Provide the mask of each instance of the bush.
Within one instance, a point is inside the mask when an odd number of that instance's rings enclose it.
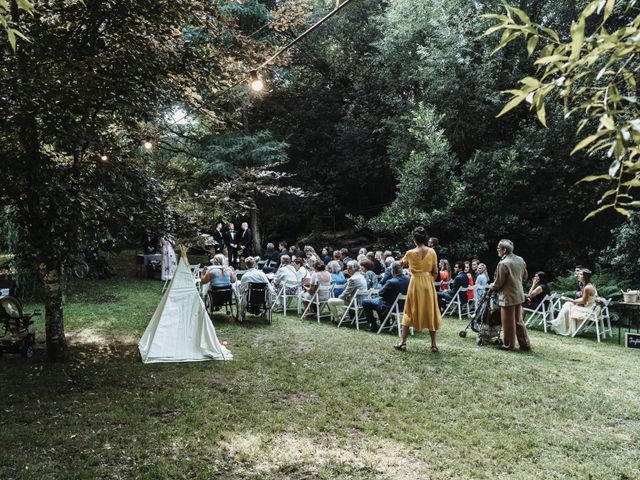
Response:
[[[621,290],[625,290],[631,287],[632,282],[626,279],[622,279],[618,274],[610,270],[600,270],[592,276],[592,282],[596,289],[599,296],[606,298],[612,298],[616,301],[622,297]],[[550,283],[551,290],[572,297],[575,293],[577,281],[572,270],[565,275],[556,277],[554,281]]]

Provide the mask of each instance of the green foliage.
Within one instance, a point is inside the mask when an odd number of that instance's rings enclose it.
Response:
[[[614,181],[614,186],[603,194],[600,201],[601,206],[590,213],[586,219],[610,207],[628,217],[629,209],[640,208],[640,201],[633,199],[640,184],[640,109],[637,97],[636,77],[640,63],[637,56],[640,52],[640,11],[635,5],[635,1],[595,0],[586,5],[576,21],[571,21],[570,36],[565,39],[555,30],[533,21],[520,9],[505,4],[506,15],[484,15],[497,23],[485,31],[485,35],[502,32],[497,51],[519,38],[526,40],[528,56],[537,53],[536,74],[520,79],[521,88],[506,90],[513,97],[497,116],[503,115],[526,101],[537,114],[539,121],[547,126],[545,101],[550,97],[564,102],[565,118],[575,114],[581,117],[577,130],[578,134],[585,130],[593,132],[577,143],[572,153],[585,149],[590,154],[608,158],[610,163],[604,173],[597,172],[584,177],[585,182],[603,180]]]
[[[626,290],[633,286],[634,282],[626,277],[622,277],[618,271],[604,270],[599,270],[591,277],[591,282],[595,287],[600,297],[606,298],[621,299],[622,295],[620,290]],[[578,282],[572,270],[555,278],[550,284],[551,289],[556,292],[559,292],[572,297],[575,293]]]
[[[398,240],[405,242],[408,234],[412,228],[418,225],[440,226],[448,221],[452,213],[452,208],[463,187],[456,183],[454,173],[458,160],[452,152],[443,131],[438,124],[440,120],[433,109],[420,104],[413,113],[412,124],[408,132],[414,137],[416,150],[412,151],[406,161],[395,168],[398,181],[396,198],[390,206],[386,207],[382,213],[369,221],[368,226],[391,245],[395,246]],[[443,190],[450,192],[449,196],[440,195]]]
[[[612,231],[612,242],[608,248],[604,251],[600,259],[602,264],[615,270],[629,279],[634,279],[631,286],[635,289],[638,285],[640,276],[640,214],[632,213],[626,222]]]

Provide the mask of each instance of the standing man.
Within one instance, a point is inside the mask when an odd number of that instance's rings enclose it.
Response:
[[[216,224],[215,230],[212,235],[213,239],[214,255],[219,254],[223,252],[224,243],[224,238],[222,230],[223,224],[219,220]]]
[[[241,224],[241,229],[242,229],[240,242],[242,246],[243,255],[245,258],[253,255],[252,250],[253,243],[252,232],[249,228],[247,221]]]
[[[497,266],[495,280],[489,287],[492,290],[498,292],[498,303],[500,307],[503,336],[503,350],[514,351],[516,336],[521,350],[526,351],[531,350],[529,339],[522,315],[522,305],[525,299],[523,284],[527,279],[526,263],[523,259],[513,253],[514,247],[513,242],[507,239],[501,239],[497,247],[497,252],[501,260]]]
[[[229,265],[237,269],[238,259],[238,248],[239,242],[238,233],[235,231],[233,223],[229,223],[229,230],[225,234],[224,242],[227,246],[228,254]]]

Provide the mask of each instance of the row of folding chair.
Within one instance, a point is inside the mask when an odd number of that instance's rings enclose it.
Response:
[[[612,299],[598,297],[586,316],[577,326],[572,335],[572,338],[579,334],[585,333],[594,327],[598,343],[607,338],[613,336],[609,308]],[[551,327],[551,323],[558,315],[562,307],[562,295],[554,293],[545,296],[541,303],[534,309],[524,308],[525,312],[528,316],[525,322],[526,327],[542,325],[545,333]]]
[[[287,316],[287,311],[296,311],[303,318],[314,315],[319,324],[322,318],[329,317],[333,319],[328,300],[333,297],[334,285],[324,286],[319,286],[303,311],[302,310],[302,290],[299,283],[292,283],[283,285],[276,295],[276,304],[282,306],[283,314]],[[353,325],[358,331],[361,325],[366,323],[366,319],[363,315],[362,306],[363,300],[377,295],[378,290],[372,289],[357,292],[345,307],[343,314],[338,322],[338,327],[348,324]],[[379,334],[384,330],[391,330],[397,327],[398,335],[401,335],[401,327],[404,304],[407,295],[399,294],[390,308],[385,314],[377,333]],[[295,306],[292,305],[295,299]]]

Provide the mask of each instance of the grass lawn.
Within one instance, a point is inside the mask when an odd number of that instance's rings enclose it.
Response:
[[[408,353],[395,352],[393,335],[377,335],[277,315],[271,327],[257,320],[238,326],[221,317],[214,320],[220,340],[228,340],[236,360],[229,362],[142,365],[135,345],[160,299],[161,282],[119,275],[111,280],[74,282],[67,297],[66,324],[72,344],[73,361],[65,365],[47,364],[42,350],[30,361],[11,356],[0,360],[0,478],[148,478],[338,479],[395,478],[417,479],[486,478],[548,479],[553,478],[640,479],[640,355],[610,342],[598,345],[592,338],[570,339],[532,331],[533,353],[505,353],[489,347],[475,347],[473,338],[461,339],[456,333],[465,325],[448,318],[439,334],[440,354],[429,353],[428,333],[411,337]]]

